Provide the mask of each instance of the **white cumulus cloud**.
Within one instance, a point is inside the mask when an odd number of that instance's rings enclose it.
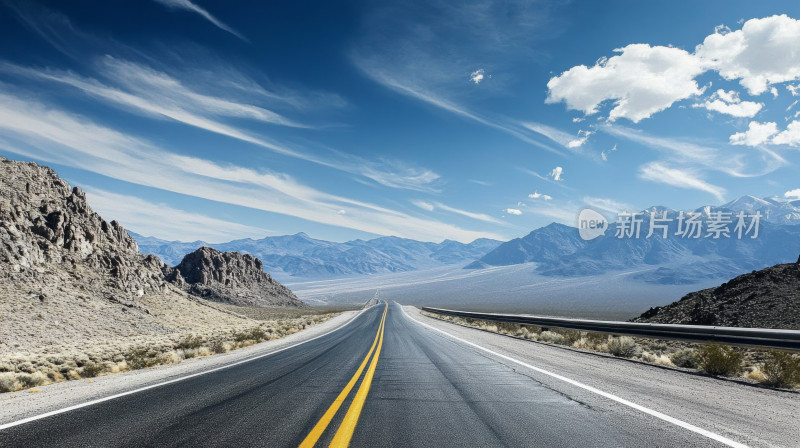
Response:
[[[538,193],[540,192],[536,191],[535,192],[528,195],[529,199],[540,199],[546,201],[548,201],[552,199],[552,197],[546,194]]]
[[[776,15],[771,17],[750,19],[745,22],[740,30],[729,32],[717,32],[706,37],[701,45],[697,47],[695,54],[706,61],[727,80],[738,80],[752,95],[758,95],[770,90],[770,85],[800,79],[800,22],[785,15]]]
[[[786,129],[775,136],[772,140],[772,144],[783,145],[800,146],[800,121],[796,120],[790,123],[789,123]]]
[[[479,69],[477,70],[476,70],[470,74],[470,81],[477,85],[481,83],[485,78],[485,70],[483,69]]]
[[[637,122],[669,107],[677,101],[701,94],[702,90],[694,78],[706,70],[702,61],[683,49],[643,44],[633,44],[613,50],[619,54],[607,59],[602,59],[591,67],[583,65],[573,67],[560,75],[549,79],[547,103],[565,102],[568,108],[581,111],[588,115],[598,113],[600,105],[607,101],[612,101],[614,105],[609,114],[609,120],[624,118]]]
[[[576,139],[571,140],[567,143],[567,147],[571,149],[577,148],[583,145],[594,132],[584,130],[580,130]]]
[[[711,98],[703,103],[695,104],[694,107],[700,107],[720,113],[742,118],[753,118],[762,108],[764,104],[750,101],[742,101],[739,97],[738,92],[731,90],[730,92],[720,89],[711,96]]]
[[[522,211],[518,209],[508,208],[503,211],[506,213],[512,215],[522,215]]]
[[[563,180],[562,176],[563,172],[563,168],[560,166],[556,166],[549,174],[549,175],[552,179],[553,180],[558,182]]]
[[[753,121],[748,124],[748,131],[736,133],[730,136],[730,143],[733,145],[738,145],[755,146],[768,143],[770,142],[771,137],[778,133],[777,127],[776,123],[772,122],[761,123]]]
[[[775,15],[770,17],[750,19],[744,22],[741,29],[732,31],[727,26],[718,26],[691,52],[679,48],[644,44],[632,44],[614,50],[617,54],[609,58],[601,58],[594,66],[577,65],[548,81],[548,103],[564,102],[568,109],[582,111],[585,115],[599,114],[601,106],[609,102],[613,106],[608,113],[608,121],[625,118],[638,122],[670,107],[676,102],[701,94],[703,90],[697,83],[698,76],[709,71],[715,71],[726,80],[737,80],[752,96],[769,92],[776,98],[779,93],[774,84],[800,80],[800,21],[785,15]],[[726,95],[701,106],[718,112],[740,117],[753,117],[763,106],[756,102],[735,101],[728,91]],[[798,94],[795,85],[786,87],[794,95]]]
[[[796,189],[785,192],[784,197],[794,199],[800,199],[800,189]]]

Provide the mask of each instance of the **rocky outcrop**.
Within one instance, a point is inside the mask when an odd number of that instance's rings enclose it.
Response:
[[[202,247],[187,255],[176,267],[163,267],[164,277],[175,285],[194,295],[217,301],[243,306],[282,306],[301,307],[306,305],[301,301],[285,286],[277,282],[264,271],[262,261],[250,255],[236,252],[223,252],[207,247]]]
[[[72,189],[49,168],[32,163],[15,162],[0,157],[0,263],[3,277],[20,281],[33,288],[46,286],[48,276],[67,272],[74,282],[80,283],[83,278],[93,273],[104,274],[102,283],[89,282],[83,287],[118,301],[133,304],[136,298],[155,292],[161,292],[166,286],[160,271],[162,263],[156,256],[140,255],[135,241],[117,221],[106,222],[88,206],[85,193],[77,187]]]
[[[678,301],[663,307],[652,308],[633,321],[643,322],[706,325],[763,328],[800,329],[800,258],[798,262],[778,265],[739,276],[715,288],[711,288],[688,294]]]

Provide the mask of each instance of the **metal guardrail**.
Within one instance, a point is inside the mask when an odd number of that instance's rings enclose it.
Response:
[[[499,322],[533,325],[542,327],[568,329],[611,334],[699,342],[716,342],[731,345],[796,350],[800,350],[800,331],[792,330],[687,325],[591,320],[515,314],[485,313],[471,312],[425,307],[421,307],[423,311],[444,315]]]

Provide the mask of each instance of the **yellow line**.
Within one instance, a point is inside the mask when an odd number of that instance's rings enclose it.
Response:
[[[376,350],[366,374],[344,418],[329,447],[340,448],[347,448],[351,440],[362,410],[370,388],[381,350],[384,336],[385,324],[380,328],[380,338]]]
[[[387,303],[373,343],[367,355],[356,372],[319,421],[299,446],[302,448],[312,448],[321,436],[357,381],[360,377],[364,369],[378,342],[383,329],[385,319],[388,309],[388,301]]]

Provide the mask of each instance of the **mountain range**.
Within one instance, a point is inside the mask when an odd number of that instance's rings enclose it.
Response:
[[[479,269],[491,266],[505,266],[532,262],[538,264],[537,272],[543,275],[573,277],[599,274],[641,267],[643,272],[633,277],[647,282],[662,284],[686,284],[712,278],[727,278],[753,270],[794,260],[800,246],[800,201],[786,201],[775,198],[756,198],[752,196],[744,196],[721,206],[705,206],[692,211],[699,214],[704,230],[700,238],[684,238],[678,235],[677,211],[655,206],[641,212],[642,223],[639,238],[616,238],[619,223],[611,222],[604,236],[588,241],[581,239],[577,228],[555,223],[536,230],[524,237],[514,239],[499,246],[466,268]],[[728,228],[733,231],[738,211],[750,215],[758,212],[762,214],[757,238],[751,238],[755,229],[740,239],[732,232],[731,237],[705,238],[709,223],[717,212],[731,213],[733,221]],[[668,234],[665,239],[658,230],[651,238],[646,238],[653,214],[665,213],[674,220],[667,224]]]
[[[397,237],[382,237],[369,240],[356,240],[340,243],[311,238],[304,233],[255,239],[243,239],[217,244],[198,241],[187,243],[142,236],[132,233],[143,253],[154,254],[170,264],[177,264],[187,254],[202,246],[212,247],[221,251],[233,251],[250,254],[262,260],[266,270],[279,279],[317,279],[404,272],[460,264],[472,269],[537,262],[537,273],[546,276],[577,277],[641,268],[642,272],[634,276],[637,280],[660,284],[688,284],[710,279],[727,278],[757,269],[794,260],[800,245],[800,200],[791,201],[775,197],[762,198],[743,196],[722,206],[703,206],[691,211],[700,215],[705,229],[713,212],[731,212],[735,225],[735,215],[739,212],[761,214],[758,238],[693,238],[676,237],[678,222],[674,219],[668,226],[668,238],[654,237],[646,239],[652,213],[668,213],[668,217],[677,218],[678,211],[656,206],[642,211],[642,232],[639,238],[615,238],[618,223],[611,222],[604,236],[588,241],[581,239],[577,228],[557,223],[534,230],[526,236],[503,243],[495,240],[479,239],[467,244],[449,240],[439,243],[423,242]]]
[[[249,254],[260,259],[268,272],[277,277],[325,278],[410,271],[441,266],[472,262],[499,246],[502,242],[488,239],[478,239],[468,244],[450,240],[439,243],[425,242],[396,237],[381,237],[369,240],[356,240],[340,243],[314,239],[303,233],[292,235],[268,237],[261,239],[243,239],[217,244],[212,244],[201,241],[190,242],[168,241],[131,233],[137,241],[141,252],[158,256],[167,263],[173,265],[178,264],[185,255],[203,246],[210,247],[225,252],[231,251]]]

